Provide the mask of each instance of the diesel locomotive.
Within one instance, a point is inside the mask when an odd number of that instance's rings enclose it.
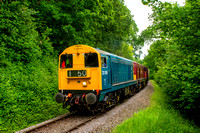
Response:
[[[65,49],[59,56],[59,76],[58,74],[59,82],[59,93],[56,94],[55,98],[58,103],[63,103],[63,107],[70,105],[70,111],[77,110],[88,110],[92,112],[102,111],[106,108],[108,108],[116,104],[121,99],[125,97],[133,94],[138,91],[146,85],[148,81],[149,73],[148,68],[140,64],[128,59],[109,53],[99,49],[84,45],[75,45]]]

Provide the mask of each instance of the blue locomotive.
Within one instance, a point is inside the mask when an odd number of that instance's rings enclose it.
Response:
[[[88,110],[94,112],[99,111],[114,105],[121,99],[127,96],[132,95],[146,85],[148,81],[149,73],[148,69],[144,66],[131,60],[118,56],[92,47],[84,45],[76,45],[69,47],[62,52],[59,57],[59,93],[56,94],[55,98],[58,103],[63,103],[63,107],[70,105],[70,110]]]

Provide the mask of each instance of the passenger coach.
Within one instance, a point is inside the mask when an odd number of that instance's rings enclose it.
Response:
[[[59,59],[59,93],[55,96],[57,103],[63,103],[63,108],[70,104],[71,110],[80,110],[84,109],[89,110],[93,112],[100,110],[104,110],[104,108],[109,107],[115,104],[123,97],[130,95],[132,95],[146,85],[148,81],[148,69],[144,66],[125,58],[88,46],[84,45],[75,45],[66,49],[60,54]]]

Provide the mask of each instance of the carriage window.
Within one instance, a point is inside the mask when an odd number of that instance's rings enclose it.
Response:
[[[105,67],[103,68],[107,67],[107,64],[106,57],[101,57],[101,63],[102,67]]]
[[[72,68],[73,66],[73,61],[72,54],[68,54],[64,55],[61,55],[60,64],[60,68]]]
[[[85,67],[98,67],[98,57],[97,53],[85,53]]]

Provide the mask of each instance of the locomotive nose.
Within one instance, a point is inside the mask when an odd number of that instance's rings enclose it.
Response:
[[[61,103],[65,101],[64,100],[65,96],[61,93],[57,93],[55,97],[55,99],[57,103]]]

